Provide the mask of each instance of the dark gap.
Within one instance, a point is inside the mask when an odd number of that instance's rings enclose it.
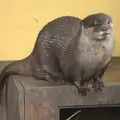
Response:
[[[100,106],[102,107],[98,106],[82,106],[80,107],[70,107],[66,108],[68,107],[63,108],[65,107],[60,107],[59,110],[59,120],[68,120],[66,119],[71,120],[120,120],[120,106]],[[71,119],[67,119],[69,118],[71,117]]]

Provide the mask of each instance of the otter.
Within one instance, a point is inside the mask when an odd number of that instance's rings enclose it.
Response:
[[[95,91],[101,91],[104,86],[104,81],[103,83],[102,77],[111,59],[113,52],[114,48],[114,44],[113,27],[112,18],[108,15],[104,13],[97,13],[89,15],[82,20],[76,17],[70,16],[63,16],[55,19],[46,24],[39,33],[34,47],[30,55],[25,58],[21,60],[16,61],[6,66],[1,73],[0,78],[0,97],[2,96],[2,92],[5,85],[7,81],[7,77],[11,75],[28,75],[32,76],[37,80],[45,80],[51,82],[59,82],[66,81],[76,86],[81,95],[85,96],[89,90],[88,85],[88,81],[92,81]]]

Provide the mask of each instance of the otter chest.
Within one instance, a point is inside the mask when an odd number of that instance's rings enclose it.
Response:
[[[105,40],[107,41],[95,42],[91,43],[91,44],[87,42],[85,43],[80,44],[82,45],[79,49],[79,60],[80,66],[84,68],[84,69],[86,68],[87,70],[94,69],[103,68],[109,61],[112,56],[114,45],[113,40],[107,40],[109,41]]]

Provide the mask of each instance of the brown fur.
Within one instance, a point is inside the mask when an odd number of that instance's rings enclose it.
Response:
[[[102,26],[97,26],[91,27],[94,20],[98,20],[97,22],[103,25],[105,25],[105,20],[107,20],[111,23],[111,17],[107,16],[109,15],[98,13],[100,14],[95,14],[91,16],[89,16],[83,20],[82,21],[78,18],[70,16],[66,16],[58,18],[50,22],[46,25],[43,28],[40,32],[37,38],[34,48],[32,52],[28,57],[23,60],[18,61],[14,62],[6,67],[5,67],[0,76],[0,87],[1,97],[2,95],[2,91],[5,83],[7,82],[6,79],[9,75],[17,74],[20,75],[31,75],[40,80],[41,79],[49,81],[57,81],[66,80],[70,82],[76,86],[82,95],[86,94],[87,89],[85,82],[94,80],[95,85],[94,83],[95,90],[98,84],[102,85],[102,81],[101,78],[105,70],[105,69],[111,58],[114,46],[113,38],[112,36],[107,39],[97,39],[101,37],[101,36],[97,38],[95,37],[98,36],[98,32],[101,31]],[[99,85],[98,89],[101,88]]]

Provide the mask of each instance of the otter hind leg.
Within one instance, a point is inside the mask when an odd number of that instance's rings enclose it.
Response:
[[[103,90],[104,84],[103,80],[99,77],[96,76],[93,80],[93,84],[92,88],[96,89],[95,90],[95,92],[102,91]]]
[[[86,93],[90,91],[90,89],[89,89],[87,84],[83,83],[79,85],[78,85],[77,81],[75,82],[74,83],[74,84],[77,88],[79,93],[83,96],[86,96],[88,94]]]
[[[77,90],[78,88],[78,93],[82,95],[82,96],[86,96],[87,94],[88,91],[89,93],[90,89],[88,88],[88,84],[83,81],[84,80],[78,80],[80,81],[77,80],[71,83],[75,86],[76,86]]]
[[[40,67],[39,71],[35,72],[36,73],[32,76],[37,80],[44,80],[49,82],[50,83],[54,84],[55,83],[59,83],[63,84],[62,74],[61,76],[61,74],[56,72],[57,71],[53,72],[55,71],[48,69],[50,70],[48,73],[48,71],[41,68]]]
[[[47,81],[51,83],[63,83],[63,75],[59,62],[57,58],[52,52],[48,51],[45,51],[44,49],[45,54],[44,52],[44,55],[42,55],[42,59],[40,59],[41,63],[40,61],[40,67],[38,68],[37,69],[35,73],[36,78],[38,79],[42,79]]]

